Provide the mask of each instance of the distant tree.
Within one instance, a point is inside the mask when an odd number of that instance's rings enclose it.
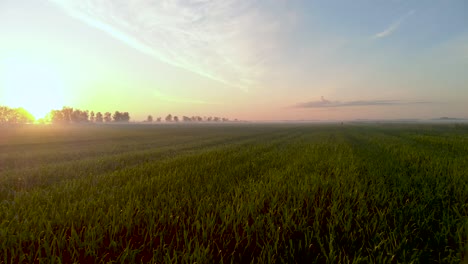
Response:
[[[153,122],[153,118],[152,115],[148,115],[147,118],[147,120],[145,121],[149,122]]]
[[[179,122],[179,120],[178,116],[174,116],[173,120],[175,121],[173,122]]]
[[[73,108],[64,106],[61,111],[62,112],[63,120],[64,123],[70,123],[72,121],[72,117],[74,110]]]
[[[11,108],[4,106],[0,106],[0,123],[3,124],[8,124],[12,123],[16,121],[15,114],[15,110]]]
[[[161,122],[161,117],[158,117],[157,120],[157,122]]]
[[[211,116],[209,117],[207,117],[206,121],[211,122],[213,119]]]
[[[90,121],[89,116],[89,112],[90,114],[89,110],[86,110],[82,112],[82,122],[88,122]]]
[[[95,115],[94,111],[91,111],[90,114],[90,122],[95,122]]]
[[[0,106],[0,124],[24,124],[33,122],[35,120],[33,116],[27,111],[23,108],[11,108],[4,106]]]
[[[116,122],[128,122],[130,118],[128,112],[123,112],[115,111],[115,112],[112,117],[115,123]]]
[[[112,117],[110,112],[106,112],[104,115],[104,121],[106,122],[110,122],[112,121]]]
[[[61,123],[62,124],[67,123],[69,122],[65,120],[64,112],[61,110],[53,110],[48,114],[48,118],[51,123],[57,124]]]
[[[122,115],[123,114],[118,111],[115,111],[113,115],[112,116],[113,121],[116,122],[120,122],[122,117],[121,117]]]
[[[71,121],[75,123],[76,123],[80,122],[81,116],[81,110],[76,109],[75,108],[71,114]]]
[[[125,122],[129,122],[130,120],[129,112],[124,112],[122,115],[122,120],[120,121]]]
[[[34,119],[33,115],[23,108],[17,108],[15,109],[17,124],[23,124],[30,123],[34,122],[35,118]]]
[[[83,111],[78,109],[75,109],[72,114],[72,119],[74,119],[73,122],[83,123],[84,122],[89,122],[89,111],[87,110]]]
[[[88,122],[89,120],[89,115],[87,111],[84,111],[78,110],[79,115],[78,116],[78,122],[82,123],[83,122]]]
[[[97,123],[102,123],[103,121],[103,116],[101,112],[97,112],[96,114],[95,121]]]
[[[71,123],[76,123],[89,122],[89,117],[90,113],[88,110],[84,110],[76,109],[69,107],[64,107],[60,110],[53,110],[49,113],[47,117],[48,121],[52,122],[53,123],[60,123],[64,124]],[[91,113],[94,115],[94,112]]]
[[[165,121],[168,122],[172,122],[172,115],[170,114],[166,116]]]
[[[202,117],[198,116],[197,115],[197,120],[198,122],[202,122],[203,121]]]
[[[220,120],[220,118],[218,117],[214,117],[213,120],[215,122],[219,122]]]
[[[185,116],[183,116],[182,120],[185,122],[190,122],[193,120],[189,117]]]
[[[222,118],[223,123],[224,122],[228,122],[230,120],[227,118]]]
[[[5,106],[0,106],[0,124],[4,124],[8,122],[8,120],[10,113],[10,108]]]

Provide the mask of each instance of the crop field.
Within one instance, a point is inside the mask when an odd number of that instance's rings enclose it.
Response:
[[[357,124],[301,124],[143,125],[89,125],[0,127],[0,263],[110,263],[411,263],[459,263],[467,260],[468,246],[468,125],[378,124],[371,125]]]

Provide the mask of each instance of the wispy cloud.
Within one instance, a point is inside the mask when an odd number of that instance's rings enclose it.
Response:
[[[414,14],[416,12],[413,10],[411,11],[410,11],[400,18],[389,25],[385,30],[375,34],[373,37],[374,38],[384,38],[389,36],[395,32],[407,18]]]
[[[219,103],[214,103],[201,100],[197,99],[188,98],[171,96],[164,93],[158,90],[154,90],[153,92],[153,96],[159,100],[174,103],[192,104],[201,105],[216,105]]]
[[[322,95],[321,100],[305,102],[297,104],[293,107],[298,108],[331,108],[342,107],[365,106],[391,106],[400,105],[421,104],[426,104],[431,102],[421,101],[414,101],[392,100],[368,100],[346,101],[342,102],[338,101],[332,101],[325,99]]]
[[[252,85],[262,70],[262,64],[274,47],[276,33],[284,26],[280,21],[263,9],[257,7],[256,0],[161,0],[157,1],[145,0],[90,0],[86,1],[78,0],[48,0],[63,9],[71,16],[80,20],[91,26],[103,31],[129,46],[174,66],[179,67],[217,81],[246,90]]]

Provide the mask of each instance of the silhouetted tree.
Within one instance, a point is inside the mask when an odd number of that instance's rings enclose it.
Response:
[[[122,116],[122,121],[125,122],[129,122],[130,118],[129,113],[128,112],[124,112]]]
[[[14,110],[16,122],[18,124],[24,124],[33,122],[35,119],[32,114],[31,114],[26,110],[23,108],[16,108]]]
[[[114,115],[112,116],[115,123],[116,122],[128,122],[130,118],[128,112],[123,112],[115,111]]]
[[[147,118],[147,120],[145,121],[149,122],[153,122],[153,118],[152,115],[148,115]]]
[[[113,115],[112,116],[114,122],[120,122],[122,117],[122,113],[118,112],[120,111],[115,111]]]
[[[165,121],[168,122],[172,122],[172,115],[170,114],[166,116]]]
[[[54,110],[50,111],[47,118],[50,122],[55,123],[61,123],[65,124],[73,122],[74,123],[89,122],[89,111],[87,110],[83,111],[79,109],[74,109],[70,107],[64,107],[60,110]]]
[[[91,121],[89,119],[89,110],[85,110],[84,112],[83,110],[82,117],[82,121],[87,122]]]
[[[64,123],[68,123],[72,121],[73,108],[64,106],[61,111],[62,112],[63,120]]]
[[[51,122],[55,124],[60,123],[67,123],[69,122],[65,120],[64,112],[61,110],[53,110],[48,114],[48,118],[50,121]]]
[[[10,108],[5,106],[0,106],[0,124],[3,124],[8,122],[8,118],[10,114]]]
[[[0,106],[0,124],[23,124],[30,123],[34,121],[34,117],[27,111],[23,108],[11,108],[4,106]]]
[[[113,121],[115,122],[119,122],[121,114],[119,111],[115,111],[113,115],[112,116]]]
[[[104,117],[104,121],[106,122],[110,122],[112,121],[112,117],[110,112],[105,112]]]
[[[103,121],[103,116],[101,112],[98,112],[96,113],[95,122],[100,123],[104,122]]]
[[[183,121],[186,122],[190,122],[193,120],[189,117],[185,116],[183,116]]]
[[[161,122],[161,117],[158,117],[157,120],[157,122]]]
[[[87,122],[92,121],[98,123],[115,121],[116,122],[129,122],[130,116],[128,112],[122,112],[116,111],[113,116],[110,112],[105,112],[104,115],[100,112],[95,113],[94,111],[82,110],[78,109],[74,109],[70,107],[63,107],[62,110],[52,110],[48,115],[48,119],[53,123],[68,123],[72,122],[74,123]]]
[[[72,113],[71,114],[71,121],[74,123],[88,122],[89,120],[88,121],[89,112],[87,111],[83,111],[78,109],[74,109]]]
[[[174,116],[173,120],[175,121],[173,122],[179,122],[179,120],[178,116]]]

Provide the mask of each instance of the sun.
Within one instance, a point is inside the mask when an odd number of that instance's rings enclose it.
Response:
[[[59,71],[50,64],[46,62],[17,56],[6,58],[0,60],[0,103],[13,108],[22,107],[32,114],[37,119],[43,118],[53,109],[58,109],[62,108],[64,100],[64,83]]]

